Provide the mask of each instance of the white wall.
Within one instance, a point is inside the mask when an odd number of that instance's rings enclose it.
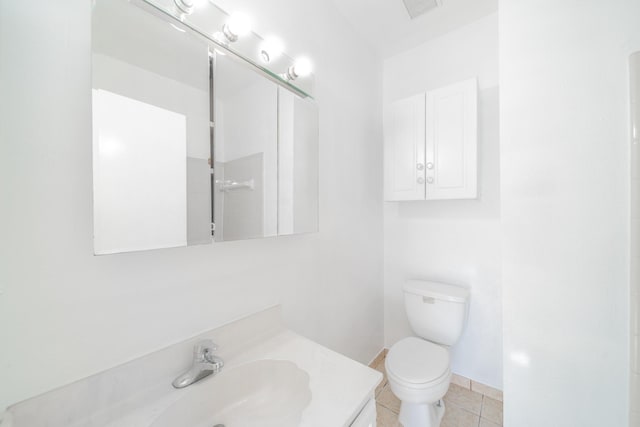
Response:
[[[233,1],[255,15],[259,32],[275,31],[290,43],[287,50],[295,56],[304,50],[315,60],[320,117],[320,232],[315,234],[97,257],[92,256],[90,23],[91,3],[84,0],[57,2],[38,0],[30,2],[0,2],[0,215],[0,407],[129,360],[268,305],[281,302],[287,322],[294,330],[360,361],[368,362],[382,346],[382,184],[378,167],[381,163],[381,79],[378,62],[348,29],[330,3],[310,0]]]
[[[389,347],[401,338],[412,334],[404,312],[402,286],[407,279],[420,278],[448,282],[469,287],[472,292],[468,324],[462,338],[452,351],[452,370],[458,374],[498,388],[502,388],[501,341],[500,243],[498,109],[498,15],[493,14],[399,55],[386,59],[384,65],[384,103],[477,76],[479,83],[479,196],[477,200],[402,202],[386,202],[384,209],[385,237],[385,345]]]
[[[501,184],[503,248],[503,286],[505,426],[628,426],[629,336],[629,133],[628,54],[640,46],[640,2],[587,0],[579,1],[523,0],[500,3],[500,62]]]

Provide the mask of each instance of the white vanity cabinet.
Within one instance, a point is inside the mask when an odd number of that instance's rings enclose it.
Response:
[[[385,201],[457,199],[472,199],[477,197],[477,83],[475,78],[396,101],[386,106],[384,113]]]
[[[356,417],[349,425],[349,427],[376,427],[376,421],[377,415],[376,410],[375,397],[373,394]]]

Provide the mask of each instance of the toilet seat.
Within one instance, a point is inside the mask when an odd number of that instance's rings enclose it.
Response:
[[[394,344],[387,354],[385,363],[387,374],[397,382],[409,388],[421,388],[434,386],[444,381],[448,382],[450,377],[449,354],[448,350],[443,347],[415,337],[407,337]]]

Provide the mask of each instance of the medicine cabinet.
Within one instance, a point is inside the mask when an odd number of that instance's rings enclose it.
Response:
[[[318,223],[318,114],[316,104],[312,101],[301,97],[265,78],[239,61],[214,51],[214,144],[213,194],[214,208],[215,241],[225,241],[303,233],[317,231]]]
[[[477,83],[475,78],[396,101],[386,106],[384,113],[384,195],[386,201],[461,199],[472,199],[477,197]]]
[[[205,37],[159,7],[152,7],[152,1],[96,0],[93,7],[92,32],[92,88],[94,223],[94,252],[104,254],[183,246],[318,231],[318,110],[313,99],[293,81],[289,81]],[[224,22],[225,15],[208,1],[203,13],[216,14],[217,20],[198,18],[200,26]],[[245,50],[260,43],[259,36],[251,34],[252,39],[243,44]],[[293,62],[285,56],[279,63]]]

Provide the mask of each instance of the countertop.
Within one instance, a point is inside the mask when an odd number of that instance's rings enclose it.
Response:
[[[200,339],[212,339],[220,345],[221,351],[217,354],[225,360],[224,370],[230,370],[247,363],[268,359],[291,361],[308,374],[312,401],[302,412],[301,427],[330,427],[348,426],[371,397],[382,378],[381,373],[284,328],[278,306],[263,311],[223,326],[152,354],[17,404],[10,407],[0,427],[80,427],[135,427],[148,426],[169,407],[187,393],[195,392],[209,381],[215,381],[215,375],[178,391],[171,386],[171,379],[189,365],[193,343]],[[261,423],[256,419],[256,427]]]

